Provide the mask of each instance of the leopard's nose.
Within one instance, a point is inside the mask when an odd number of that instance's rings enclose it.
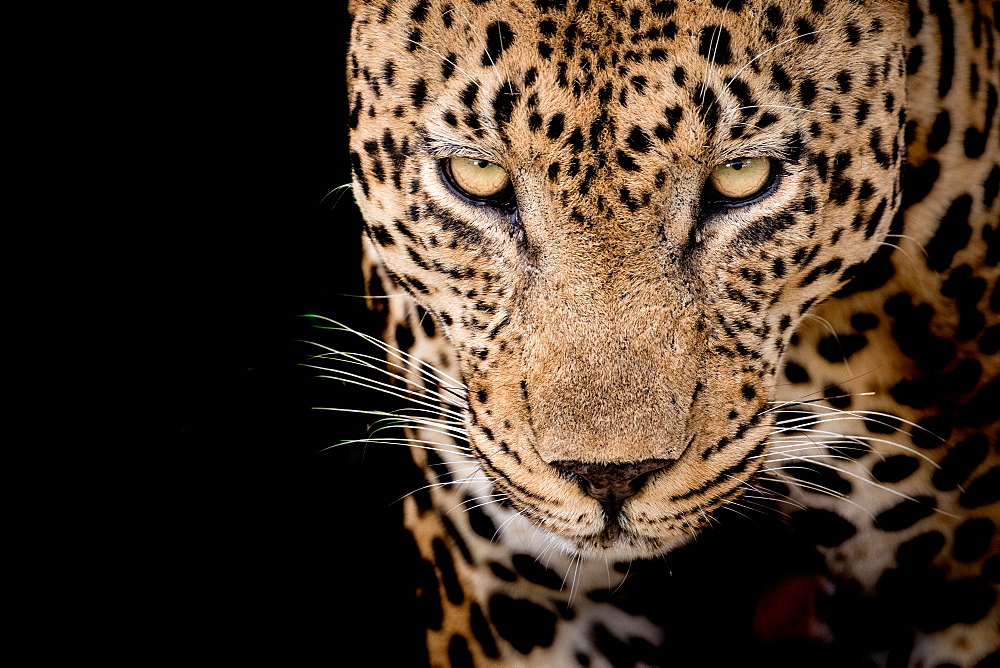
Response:
[[[651,474],[666,468],[673,464],[676,460],[670,459],[650,459],[638,462],[616,463],[609,464],[568,460],[553,461],[551,465],[579,477],[584,492],[599,501],[605,506],[619,506],[623,500],[638,493]]]

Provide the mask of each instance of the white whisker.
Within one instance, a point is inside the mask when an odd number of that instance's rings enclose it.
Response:
[[[831,113],[822,111],[786,105],[764,104],[754,105],[734,108],[729,112],[732,113],[738,111],[742,111],[761,108],[775,108],[786,109],[810,113],[825,115],[831,115]]]
[[[445,513],[446,515],[451,513],[456,508],[462,506],[466,506],[463,512],[467,512],[477,508],[498,503],[505,499],[506,495],[502,493],[494,493],[496,494],[482,495],[474,497],[470,497],[469,501],[476,501],[484,499],[488,499],[485,501],[471,506],[467,505],[465,500],[455,505]]]
[[[335,320],[319,315],[309,314],[303,317],[318,319],[331,323],[335,326],[313,325],[321,329],[328,329],[347,332],[357,336],[383,350],[388,354],[401,362],[419,368],[427,363],[417,357],[398,348],[389,345],[380,339],[356,330]],[[438,368],[432,367],[439,374],[459,387],[467,389],[466,385]]]
[[[909,447],[887,439],[870,436],[858,436],[822,430],[808,429],[797,427],[792,428],[780,428],[775,431],[811,434],[818,434],[846,440],[843,442],[856,443],[868,447],[868,443],[878,443],[899,449],[909,453],[926,461],[936,468],[941,466],[927,455]]]
[[[760,412],[762,414],[780,410],[784,407],[795,405],[805,405],[824,409],[837,411],[842,410],[820,404],[819,402],[825,401],[827,397],[820,397],[815,399],[791,401],[777,400],[765,402],[768,404],[778,404],[774,407]],[[864,392],[862,393],[851,393],[843,396],[851,397],[868,396],[874,396],[876,392]]]
[[[434,447],[426,445],[414,445],[414,443],[435,443],[430,441],[414,441],[410,439],[355,439],[345,440],[338,443],[321,449],[320,452],[355,443],[364,444],[402,445],[412,448],[459,456],[471,459],[471,456],[465,452],[458,450],[453,450],[441,447]]]
[[[491,544],[495,543],[497,538],[505,526],[513,520],[521,515],[526,511],[523,509],[513,514],[509,518],[499,525],[494,533],[493,537],[491,539]]]
[[[437,386],[441,387],[459,399],[464,399],[466,394],[464,388],[457,388],[448,386],[440,382],[440,379],[428,370],[433,368],[426,364],[417,365],[412,363],[405,367],[382,358],[360,353],[338,351],[327,348],[328,352],[313,357],[317,359],[343,359],[351,363],[371,369],[398,379],[410,385],[419,387],[404,375],[411,370],[417,372],[421,378]],[[425,392],[438,396],[446,403],[458,407],[459,404],[450,403],[451,398],[425,388]],[[401,373],[389,372],[386,367],[398,369]],[[320,344],[313,344],[323,348]]]
[[[359,375],[337,370],[337,375],[328,375],[322,374],[316,377],[330,379],[365,387],[379,391],[389,395],[404,399],[425,407],[434,408],[435,404],[417,400],[415,396],[424,396],[420,393],[415,391],[397,387],[390,384],[371,380]],[[442,408],[442,412],[457,418],[463,417],[459,412]]]
[[[345,193],[351,190],[352,186],[352,183],[344,183],[332,189],[323,196],[318,204],[322,204],[326,199],[335,193],[337,193],[337,198],[330,207],[331,210],[335,209],[342,199]]]
[[[409,381],[403,377],[369,365],[364,365],[383,373],[391,378],[395,378],[404,382],[407,386],[399,386],[392,383],[386,383],[370,379],[365,376],[348,372],[342,369],[303,364],[305,367],[353,378],[366,380],[372,383],[371,388],[379,391],[383,391],[374,385],[389,387],[401,392],[424,398],[435,398],[443,404],[452,408],[444,409],[453,417],[460,418],[464,417],[459,409],[463,406],[451,402],[449,398],[437,392],[423,388]],[[335,378],[332,376],[322,375],[316,377],[327,378]],[[337,379],[345,380],[338,375]]]

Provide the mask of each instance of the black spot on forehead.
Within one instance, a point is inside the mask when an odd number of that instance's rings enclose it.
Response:
[[[556,139],[560,137],[564,130],[564,115],[560,113],[556,113],[550,118],[546,135],[551,139]]]
[[[510,122],[515,104],[519,101],[520,97],[517,86],[510,82],[505,82],[498,89],[495,95],[492,103],[494,110],[494,120],[499,128]]]
[[[515,34],[509,24],[503,21],[498,21],[490,24],[486,29],[487,44],[481,58],[481,64],[485,67],[494,66],[502,55],[505,50],[514,42]]]
[[[425,80],[420,78],[411,85],[410,90],[410,99],[414,107],[420,109],[423,105],[427,96],[427,84]]]
[[[675,11],[677,3],[673,1],[661,1],[655,3],[652,8],[653,13],[664,18],[669,17]]]
[[[636,126],[633,129],[626,140],[630,148],[635,151],[643,153],[647,152],[650,148],[651,142],[647,134],[640,127]]]
[[[720,112],[714,89],[704,84],[697,85],[693,98],[698,110],[699,114],[710,135],[714,133],[719,120]]]
[[[413,7],[410,12],[410,18],[417,23],[421,23],[426,20],[427,15],[430,4],[429,0],[419,0]]]
[[[630,26],[633,30],[637,30],[640,28],[641,24],[642,11],[638,9],[633,9],[630,14],[629,21],[630,19]]]
[[[422,42],[423,36],[420,29],[415,28],[407,35],[407,51],[412,52],[416,51],[418,47]]]
[[[795,27],[800,42],[807,44],[811,44],[816,41],[815,28],[809,21],[803,18],[802,18],[796,20]]]
[[[731,34],[719,24],[702,28],[700,34],[699,54],[715,64],[729,64],[733,58],[730,49]]]
[[[712,0],[713,5],[722,9],[736,12],[740,12],[743,8],[744,0]]]

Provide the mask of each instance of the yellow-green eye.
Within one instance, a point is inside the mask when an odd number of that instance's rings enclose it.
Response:
[[[709,178],[711,185],[718,194],[729,200],[745,200],[753,197],[765,189],[771,183],[772,168],[771,159],[763,157],[740,158],[723,163],[715,167],[712,171]]]
[[[451,157],[444,160],[446,171],[455,187],[470,198],[477,200],[495,200],[500,199],[509,200],[510,179],[506,171],[498,165],[487,160],[462,157]]]

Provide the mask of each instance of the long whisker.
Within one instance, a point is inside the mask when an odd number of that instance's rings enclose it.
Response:
[[[439,434],[447,437],[453,440],[459,440],[467,442],[467,438],[463,432],[456,429],[450,430],[436,429],[425,424],[411,424],[403,422],[396,423],[388,421],[384,428],[389,429],[395,429],[400,428],[422,433],[426,432]],[[462,445],[455,443],[456,447],[462,448],[468,451],[470,448],[466,445]]]
[[[390,359],[385,359],[365,354],[339,351],[313,342],[305,342],[318,347],[322,348],[328,352],[313,356],[314,359],[345,359],[355,364],[364,366],[399,379],[409,385],[417,386],[404,376],[388,371],[386,367],[395,368],[404,374],[410,371],[415,372],[425,380],[446,390],[460,400],[464,400],[466,387],[453,379],[441,370],[427,364],[418,358],[408,355],[413,361],[401,358],[393,352],[401,352],[381,342],[380,348],[393,358],[397,358],[402,364],[398,364]],[[437,377],[432,371],[456,383],[456,386],[450,386]]]
[[[744,494],[740,499],[748,499],[755,498],[767,501],[775,501],[790,504],[805,510],[805,506],[793,500],[788,497],[769,490],[762,490],[748,481],[743,480],[727,474],[728,478],[741,482],[742,485],[762,496],[755,497]]]
[[[448,386],[441,383],[439,378],[427,369],[434,369],[425,363],[418,365],[409,362],[406,367],[377,356],[360,353],[337,351],[318,344],[311,344],[326,348],[328,352],[313,357],[317,359],[345,359],[354,364],[375,370],[401,380],[409,384],[414,384],[403,375],[387,371],[386,366],[396,369],[404,374],[411,370],[417,372],[423,379],[443,388],[460,400],[465,398],[464,388],[457,388]],[[439,393],[435,393],[445,401],[450,399]],[[463,390],[460,395],[459,390]]]
[[[335,193],[337,193],[337,197],[330,208],[331,210],[335,209],[342,199],[345,193],[349,191],[352,187],[352,183],[344,183],[332,189],[323,196],[318,204],[322,204],[326,199]]]
[[[494,533],[493,537],[491,539],[491,544],[495,543],[498,536],[505,526],[513,520],[524,513],[526,509],[523,509],[513,514],[509,518],[499,525]]]
[[[730,113],[740,111],[762,108],[773,108],[786,109],[810,113],[825,115],[833,115],[829,112],[828,112],[793,106],[786,105],[766,104],[760,104],[734,108]]]
[[[822,405],[819,402],[827,401],[827,397],[820,397],[815,399],[790,401],[782,400],[776,400],[765,402],[768,404],[777,404],[775,407],[761,411],[760,413],[764,414],[780,410],[785,407],[795,405],[804,405],[821,408],[828,410],[842,410]],[[864,392],[844,395],[845,397],[868,396],[874,396],[876,392]]]
[[[810,462],[841,474],[846,475],[866,483],[876,488],[890,493],[905,499],[916,502],[918,500],[913,497],[904,493],[881,484],[869,478],[846,470],[835,466],[823,461],[819,461],[819,457],[807,456],[800,456],[793,459]],[[934,511],[957,520],[957,515],[948,512],[935,507]],[[791,481],[784,481],[787,483]]]
[[[407,386],[415,387],[420,389],[410,389],[410,387],[401,387],[390,383],[388,386],[422,397],[427,396],[436,397],[444,404],[456,409],[462,409],[461,405],[453,402],[450,398],[441,393],[415,384],[405,377],[375,366],[371,364],[354,361],[345,355],[347,363],[356,365],[375,370],[393,379],[399,380]],[[324,367],[305,363],[303,366],[331,373],[369,380],[364,376],[350,373],[341,369]],[[462,415],[459,411],[450,411],[455,418]],[[379,382],[372,379],[373,384]]]
[[[869,415],[887,418],[907,425],[937,439],[943,443],[947,440],[919,424],[894,415],[878,411],[858,410],[843,410],[813,402],[820,402],[825,399],[815,399],[807,402],[795,401],[772,401],[767,403],[782,405],[762,412],[769,412],[790,406],[801,404],[807,404],[811,408],[827,411],[831,413],[862,416]],[[874,395],[874,392],[866,392],[855,396],[867,396]],[[880,425],[891,426],[888,422],[876,420]],[[903,432],[898,427],[897,431]],[[779,420],[778,424],[783,423]]]
[[[775,431],[786,431],[794,433],[815,434],[827,436],[831,436],[837,439],[844,439],[848,442],[852,442],[865,445],[869,442],[878,443],[891,446],[910,453],[925,460],[937,469],[941,467],[932,459],[926,455],[901,444],[885,439],[872,436],[856,436],[822,430],[808,429],[797,427],[785,429],[779,429]]]
[[[429,408],[436,408],[440,406],[423,400],[422,400],[423,394],[417,391],[400,388],[390,384],[372,380],[359,375],[339,370],[332,370],[337,375],[330,375],[322,374],[316,377],[330,379],[365,387],[379,391],[389,395],[398,397]],[[464,418],[462,414],[454,410],[441,408],[442,412],[456,418]],[[331,371],[320,367],[312,367],[325,371]]]
[[[406,497],[424,490],[437,489],[448,487],[452,487],[457,488],[471,483],[474,475],[479,469],[477,465],[474,470],[462,479],[442,482],[430,483],[414,490],[393,502],[396,503]],[[446,514],[450,513],[455,508],[464,504],[464,500],[457,504],[450,510]],[[449,469],[449,472],[454,473],[458,472]],[[462,469],[463,472],[468,469]],[[480,499],[485,497],[476,497]]]
[[[496,493],[494,494],[477,496],[475,497],[470,497],[470,501],[476,501],[482,499],[490,499],[485,502],[469,506],[464,500],[445,513],[448,514],[457,507],[461,506],[465,506],[464,512],[467,512],[477,508],[497,503],[506,498],[506,495],[502,493]]]
[[[836,342],[838,347],[841,351],[843,358],[843,363],[848,373],[852,376],[854,375],[846,356],[840,343],[838,334],[832,324],[826,319],[811,313],[807,313],[802,317],[813,319],[821,323],[833,337]]]
[[[440,433],[446,433],[450,436],[467,440],[467,436],[463,422],[455,420],[448,420],[420,415],[409,415],[405,413],[395,414],[391,413],[357,410],[352,412],[367,413],[374,415],[386,415],[379,420],[375,424],[384,422],[396,427],[419,429],[439,428],[445,430]],[[407,410],[431,412],[427,409],[422,409],[412,408]],[[350,409],[327,409],[331,410],[341,410],[346,411]]]
[[[351,333],[380,348],[393,357],[406,364],[410,364],[417,368],[426,363],[423,360],[400,349],[389,345],[378,338],[356,330],[342,323],[324,316],[312,314],[307,314],[301,317],[317,319],[332,323],[333,327],[322,325],[313,325],[318,328]],[[449,375],[442,370],[435,368],[436,372],[446,379],[452,382],[455,386],[467,389],[465,384]]]
[[[357,443],[366,444],[378,444],[401,445],[409,447],[459,456],[471,459],[470,455],[460,450],[448,449],[433,441],[421,441],[410,439],[402,439],[380,438],[377,439],[365,438],[363,439],[355,439],[345,440],[329,446],[320,450],[321,452],[345,445]],[[416,444],[427,444],[425,445],[414,445]]]
[[[710,55],[706,59],[706,67],[702,86],[701,95],[704,97],[707,88],[712,65],[715,60],[719,46],[721,42],[722,24],[716,26],[709,43],[708,51]],[[728,0],[724,10],[727,10],[731,0]]]
[[[821,484],[792,477],[785,477],[777,480],[785,484],[799,487],[803,489],[814,491],[829,496],[834,497],[854,505],[865,512],[873,518],[875,517],[867,510],[844,494]],[[786,466],[779,468],[762,468],[762,471],[778,473],[795,469],[810,471],[812,470],[806,467],[797,467]]]

